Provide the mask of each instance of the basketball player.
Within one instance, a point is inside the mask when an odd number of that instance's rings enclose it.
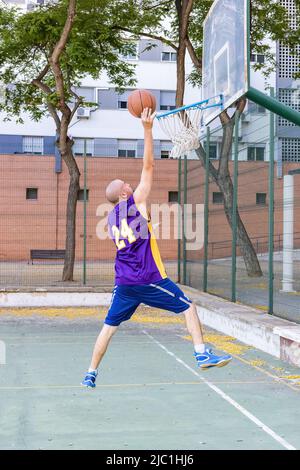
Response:
[[[161,309],[172,311],[176,314],[184,313],[187,328],[192,338],[194,346],[194,355],[199,368],[220,367],[226,365],[233,358],[229,355],[217,356],[204,344],[202,331],[195,305],[174,282],[167,277],[160,255],[147,211],[146,205],[152,186],[154,165],[152,127],[155,113],[151,114],[151,109],[145,108],[141,116],[141,121],[144,128],[144,149],[143,166],[140,182],[135,190],[127,183],[118,179],[111,182],[106,189],[106,198],[115,205],[108,218],[109,231],[117,249],[115,264],[115,285],[112,295],[111,303],[101,331],[95,345],[90,366],[82,385],[89,387],[95,387],[98,367],[106,351],[112,337],[121,323],[130,319],[140,303]]]

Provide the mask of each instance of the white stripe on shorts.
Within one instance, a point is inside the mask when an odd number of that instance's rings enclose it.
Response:
[[[169,291],[166,289],[154,284],[150,284],[150,286],[154,287],[172,296],[173,297],[175,297],[175,294],[170,291]]]
[[[192,302],[191,301],[189,302],[183,298],[181,297],[179,297],[180,300],[185,303],[189,305],[191,305]]]

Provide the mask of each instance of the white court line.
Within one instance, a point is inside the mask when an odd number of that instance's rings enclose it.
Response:
[[[270,436],[276,441],[284,447],[289,450],[298,450],[294,447],[284,439],[278,435],[261,421],[243,407],[229,396],[230,395],[225,394],[222,390],[204,378],[187,364],[164,346],[147,332],[143,329],[143,333],[150,338],[162,349],[169,355],[173,357],[178,362],[195,375],[209,387],[249,419],[253,422],[261,429]]]

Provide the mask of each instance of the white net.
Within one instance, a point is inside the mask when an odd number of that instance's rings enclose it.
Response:
[[[166,113],[165,115],[157,116],[160,125],[162,129],[169,137],[173,141],[174,146],[171,152],[171,158],[178,158],[199,147],[199,137],[200,123],[203,110],[199,106],[195,106],[172,113]]]

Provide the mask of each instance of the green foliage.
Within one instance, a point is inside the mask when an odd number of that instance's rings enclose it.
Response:
[[[48,91],[42,91],[33,82],[49,63],[53,50],[61,35],[66,21],[68,4],[68,0],[60,0],[55,3],[46,5],[24,14],[18,14],[15,9],[0,6],[0,65],[2,86],[6,86],[6,93],[0,104],[0,109],[6,112],[6,119],[10,119],[14,116],[19,116],[22,111],[28,112],[33,120],[39,120],[47,111],[50,103],[58,112],[60,98],[56,90],[53,72],[50,67],[41,82],[48,87]],[[65,49],[60,58],[60,63],[63,75],[65,97],[69,107],[74,101],[72,91],[80,82],[84,76],[89,75],[96,80],[104,71],[112,83],[119,89],[135,84],[135,66],[121,59],[120,56],[132,51],[133,45],[124,40],[124,34],[117,26],[131,28],[136,25],[139,14],[139,3],[135,0],[78,0],[76,14],[72,30]]]
[[[96,79],[104,72],[118,90],[135,84],[135,66],[121,59],[119,55],[125,55],[133,52],[135,46],[132,40],[139,38],[144,33],[158,36],[167,43],[173,43],[175,47],[179,40],[180,27],[175,3],[182,5],[184,1],[168,0],[83,0],[78,0],[75,21],[66,47],[61,56],[60,63],[64,79],[65,97],[69,105],[74,104],[72,92],[86,74]],[[68,0],[58,0],[57,2],[41,6],[36,10],[20,15],[12,8],[0,6],[0,65],[2,86],[6,87],[6,92],[0,102],[0,110],[4,110],[8,119],[20,115],[21,111],[29,112],[32,119],[39,120],[48,109],[50,103],[58,111],[60,98],[56,90],[54,76],[50,67],[42,81],[49,88],[47,93],[36,87],[32,82],[48,64],[55,45],[60,37],[66,20]],[[252,0],[251,47],[253,52],[266,55],[266,64],[255,64],[256,69],[261,69],[266,76],[275,68],[275,59],[269,45],[265,41],[266,37],[289,44],[292,52],[300,42],[299,27],[293,28],[284,8],[277,1],[263,0]],[[194,0],[188,24],[188,35],[197,57],[201,62],[203,41],[202,28],[203,22],[213,2],[212,0]],[[202,82],[199,70],[195,68],[188,79],[196,86]],[[295,0],[299,14],[300,10],[300,0]],[[146,49],[154,47],[150,39]]]
[[[285,44],[289,44],[291,48],[300,43],[299,28],[296,30],[291,27],[291,23],[286,10],[279,2],[267,0],[251,0],[251,48],[252,52],[265,55],[265,64],[254,64],[254,70],[261,70],[264,76],[267,77],[275,70],[276,64],[276,60],[270,45],[266,40],[267,38],[273,41],[281,41]],[[189,35],[195,49],[198,57],[202,58],[202,43],[203,39],[202,32],[202,25],[206,15],[213,1],[201,0],[194,0],[194,7],[190,18]],[[201,84],[201,78],[195,69],[190,76],[190,81],[194,84]]]
[[[272,0],[251,0],[251,48],[253,52],[265,55],[266,59],[265,64],[255,64],[255,69],[260,69],[267,78],[275,68],[276,63],[274,54],[270,47],[270,44],[266,42],[266,38],[276,41],[278,40],[289,45],[291,49],[291,53],[296,53],[295,46],[300,45],[300,0],[294,0],[297,8],[297,20],[295,21],[296,27],[292,27],[291,20],[287,15],[287,11],[278,1]],[[157,0],[149,0],[142,3],[152,5],[151,14],[151,18],[152,24],[145,24],[144,28],[139,31],[146,31],[151,34],[157,34],[158,32],[168,40],[172,40],[174,44],[178,43],[180,34],[180,27],[176,7],[176,2],[182,6],[185,2],[182,0],[174,0],[165,2]],[[203,36],[203,22],[214,0],[194,0],[192,10],[189,17],[188,30],[188,36],[192,44],[197,57],[201,62],[202,58]],[[190,75],[189,80],[194,86],[201,85],[201,75],[196,67]],[[161,26],[167,18],[170,23],[170,28],[162,32]]]

